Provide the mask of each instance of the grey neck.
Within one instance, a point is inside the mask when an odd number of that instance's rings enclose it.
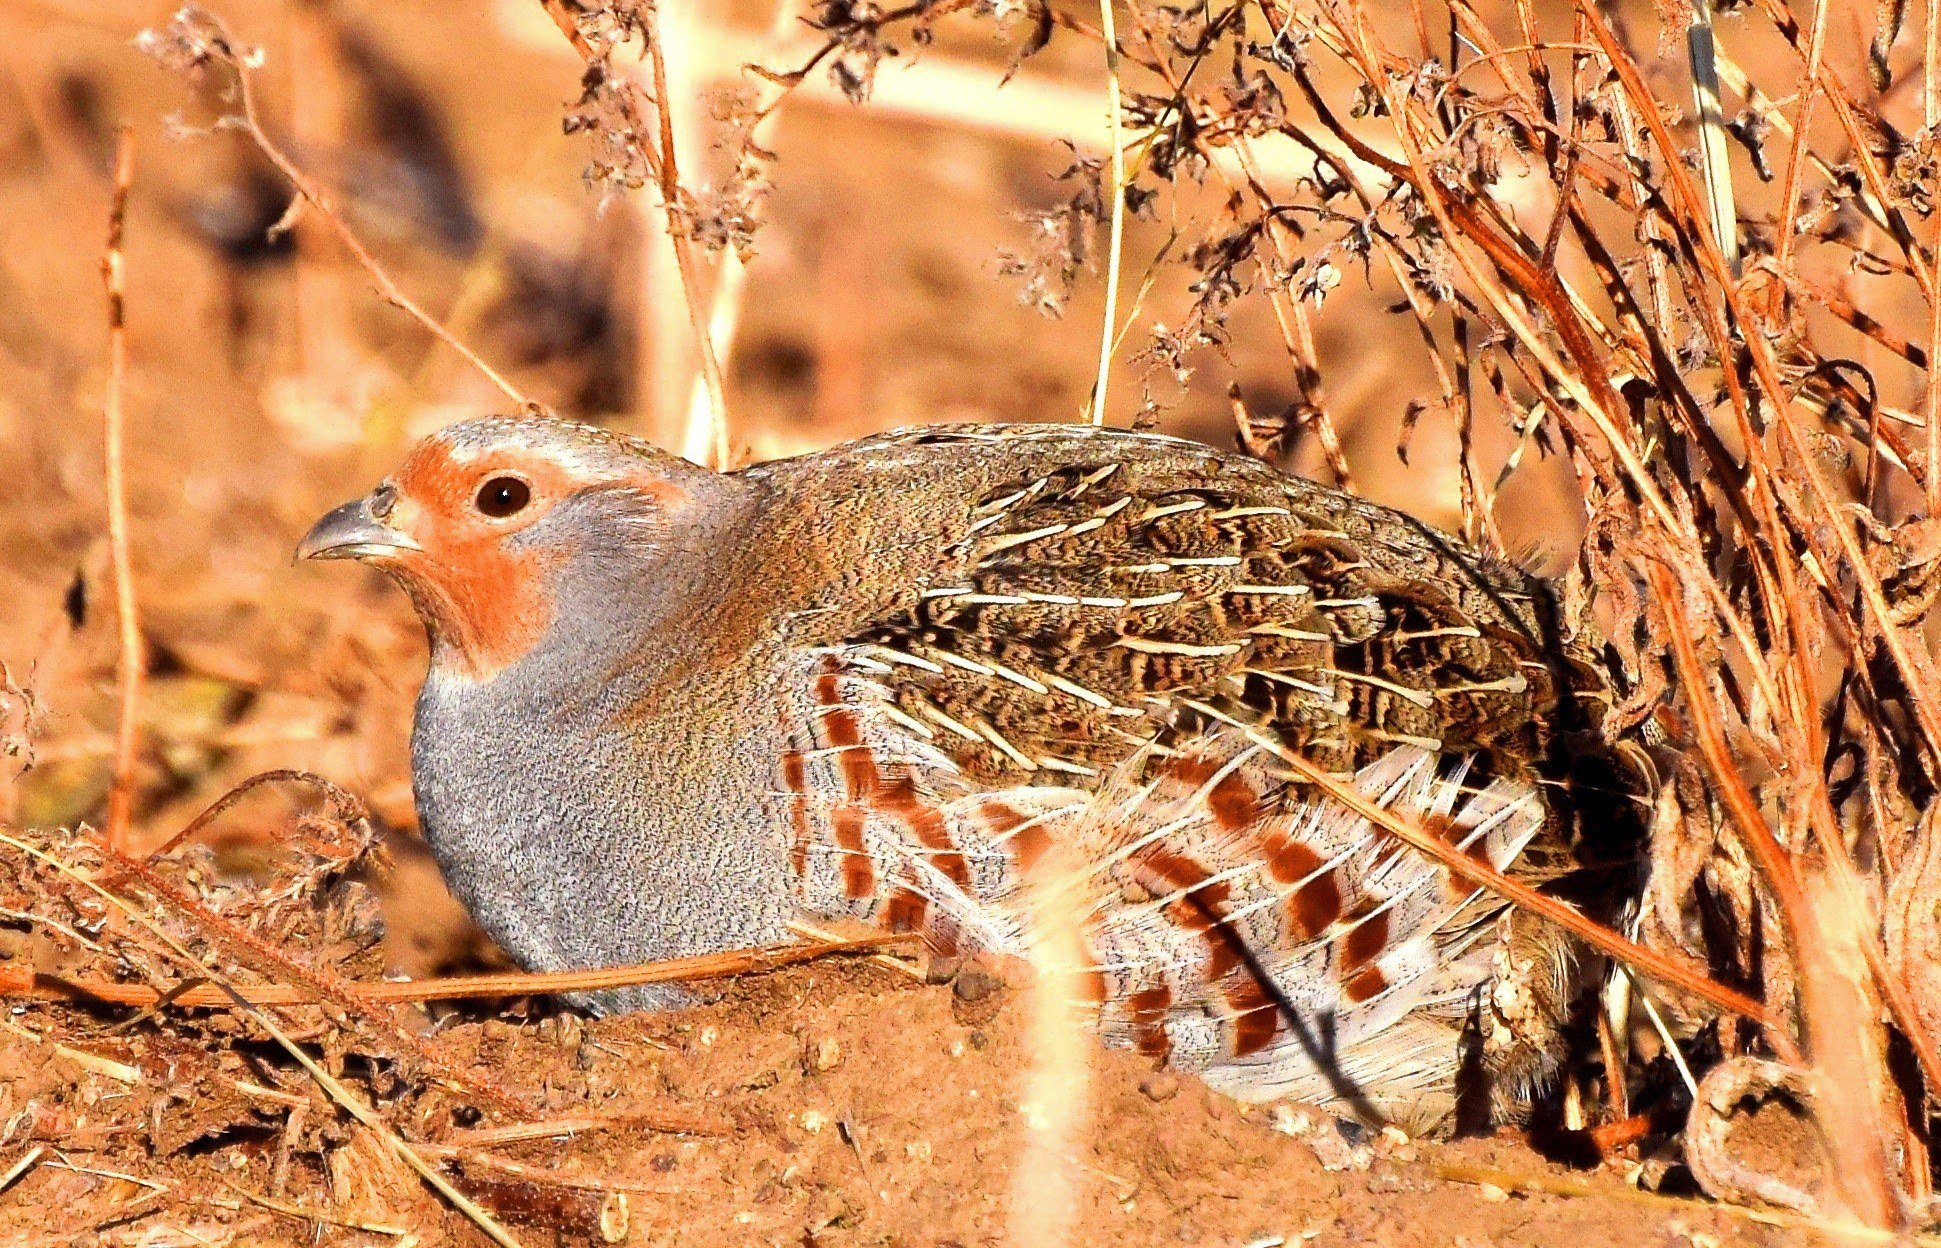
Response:
[[[435,664],[419,699],[413,743],[414,777],[425,834],[454,890],[487,932],[523,964],[536,969],[566,969],[634,962],[785,940],[790,892],[776,819],[766,808],[781,740],[772,715],[751,714],[774,660],[724,625],[761,616],[764,604],[750,602],[759,496],[731,479],[718,479],[724,494],[663,531],[644,533],[576,520],[575,530],[609,535],[581,546],[560,568],[553,599],[565,605],[541,646],[487,683],[470,683]],[[605,1004],[633,1007],[663,1003],[665,993],[630,992]]]

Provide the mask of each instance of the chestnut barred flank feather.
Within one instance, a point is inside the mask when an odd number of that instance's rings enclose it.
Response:
[[[1451,1121],[1463,1101],[1514,1115],[1552,1067],[1586,972],[1576,948],[1401,843],[1288,765],[1296,757],[1345,779],[1361,799],[1488,865],[1616,916],[1634,843],[1624,771],[1587,743],[1604,694],[1590,651],[1560,631],[1542,583],[1399,514],[1182,439],[1066,425],[913,429],[717,477],[632,440],[557,422],[479,421],[438,434],[371,498],[333,513],[306,544],[375,559],[412,591],[434,640],[413,746],[425,832],[461,899],[515,957],[546,970],[767,944],[803,916],[920,932],[940,951],[1020,964],[1039,960],[1048,897],[1076,917],[1087,1011],[1103,1037],[1250,1099],[1294,1097],[1421,1128]],[[630,990],[596,1002],[612,1009],[667,1004],[666,990]]]
[[[978,500],[949,551],[954,573],[849,642],[804,655],[779,776],[791,813],[791,863],[807,908],[921,932],[943,949],[1031,958],[1035,938],[1025,885],[1048,843],[1071,845],[1095,877],[1082,913],[1099,983],[1098,1022],[1107,1039],[1198,1072],[1240,1097],[1332,1101],[1379,1116],[1454,1103],[1461,1037],[1490,987],[1504,907],[1395,843],[1365,819],[1304,790],[1262,739],[1351,774],[1364,797],[1505,871],[1541,833],[1560,852],[1567,833],[1539,787],[1561,690],[1584,673],[1545,645],[1541,588],[1394,514],[1288,478],[1222,475],[1220,455],[1176,443],[1183,463],[1142,461],[1128,436],[1058,426],[996,430],[930,430],[872,440],[886,447],[1048,442],[1063,451],[1055,468],[1005,481]],[[1536,1030],[1498,1047],[1538,1052],[1553,1044],[1576,969],[1557,942]]]

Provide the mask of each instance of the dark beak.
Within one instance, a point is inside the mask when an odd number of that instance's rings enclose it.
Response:
[[[367,497],[347,503],[330,511],[319,520],[297,546],[297,559],[361,559],[382,558],[402,551],[419,549],[418,543],[374,517],[371,508],[371,499]]]

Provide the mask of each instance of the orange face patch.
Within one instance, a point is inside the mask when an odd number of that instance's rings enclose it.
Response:
[[[418,545],[387,560],[464,677],[485,681],[531,652],[552,624],[555,613],[549,574],[563,553],[559,548],[513,550],[506,540],[537,522],[562,501],[585,488],[626,484],[669,506],[684,497],[678,487],[657,478],[621,481],[591,478],[555,460],[517,447],[496,449],[474,456],[458,455],[442,440],[422,442],[392,479],[396,496],[383,520]],[[526,501],[508,514],[491,514],[481,493],[488,483],[516,482]]]

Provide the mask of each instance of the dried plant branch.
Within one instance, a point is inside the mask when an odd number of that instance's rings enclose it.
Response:
[[[695,339],[697,362],[709,399],[713,444],[712,466],[724,470],[731,466],[730,434],[723,376],[716,354],[702,292],[702,278],[694,254],[690,228],[683,210],[674,132],[673,112],[675,104],[669,91],[659,4],[649,4],[640,9],[645,41],[652,67],[660,140],[659,187],[670,239],[683,287],[684,300]]]
[[[126,846],[130,839],[135,787],[141,692],[146,663],[129,544],[124,458],[124,397],[127,369],[124,238],[127,201],[133,177],[134,145],[132,131],[125,125],[118,130],[111,209],[102,272],[107,300],[109,367],[103,426],[104,470],[108,533],[116,596],[118,713],[112,776],[107,809],[107,834],[112,845]]]
[[[243,997],[228,981],[217,977],[213,981],[229,1002],[252,1018],[340,1106],[502,1248],[520,1248],[519,1242],[494,1219],[455,1187],[372,1110],[335,1078],[278,1026],[265,1009]],[[0,832],[0,840],[81,885],[156,939],[184,969],[199,976],[205,969],[188,949],[136,907],[77,870],[33,846]],[[110,849],[110,855],[140,871],[145,869]]]
[[[333,782],[314,773],[295,769],[277,769],[252,776],[235,785],[175,833],[145,853],[140,861],[151,864],[191,839],[250,792],[265,785],[295,783],[317,788],[331,804],[333,815],[346,825],[369,819],[369,812],[361,800]]]
[[[1760,8],[1809,66],[1809,85],[1817,86],[1831,106],[1850,145],[1850,150],[1864,186],[1882,216],[1884,227],[1910,261],[1909,271],[1921,287],[1923,298],[1932,302],[1941,288],[1936,276],[1918,262],[1919,247],[1888,185],[1888,179],[1851,101],[1855,98],[1833,67],[1823,61],[1813,73],[1810,52],[1800,49],[1801,34],[1796,20],[1778,0],[1756,0]]]
[[[1651,586],[1661,613],[1697,741],[1714,786],[1742,843],[1758,862],[1767,888],[1773,892],[1790,940],[1797,945],[1809,941],[1812,921],[1793,862],[1767,825],[1735,762],[1684,612],[1682,589],[1670,568],[1660,565],[1648,569]]]
[[[247,990],[253,1004],[269,1006],[328,1004],[362,1006],[440,1000],[474,1000],[593,992],[633,986],[706,980],[770,971],[826,957],[873,952],[911,942],[908,935],[887,935],[820,943],[781,945],[627,966],[563,972],[522,972],[367,983],[337,979],[334,985],[303,982],[316,974],[308,971],[291,983],[258,985]],[[193,1009],[223,1008],[232,1002],[228,993],[200,977],[166,990],[139,984],[33,975],[30,982],[0,982],[0,998],[55,1000],[92,1000],[115,1005]]]
[[[619,111],[627,157],[639,160],[658,190],[695,345],[700,378],[707,395],[714,467],[727,468],[731,455],[724,380],[712,333],[701,268],[694,254],[692,229],[681,181],[674,138],[674,101],[670,94],[659,6],[652,4],[629,6],[620,17],[621,40],[589,38],[580,19],[599,20],[616,16],[566,0],[539,0],[542,8],[585,63],[589,92],[597,86]],[[612,57],[625,36],[638,31],[651,67],[656,125],[651,141],[642,119],[642,99],[631,77],[613,67]],[[627,185],[639,184],[628,176]]]
[[[718,358],[731,358],[743,307],[751,258],[732,242],[723,248],[717,266],[708,320],[708,339]],[[748,125],[741,159],[764,164],[772,155],[767,149],[784,103],[793,90],[787,82],[761,77],[762,89],[754,106],[753,122]],[[704,372],[697,372],[690,389],[687,426],[690,436],[684,440],[684,453],[697,445],[696,429],[710,435],[719,422],[713,420],[714,399]],[[807,0],[779,0],[767,39],[766,60],[777,59],[808,10]],[[737,168],[736,177],[744,176],[744,171]]]
[[[480,372],[524,414],[550,415],[549,409],[520,390],[403,291],[353,231],[325,191],[270,138],[261,121],[254,77],[261,60],[260,53],[237,42],[219,16],[191,5],[179,11],[166,31],[144,31],[137,44],[172,67],[195,72],[213,60],[227,67],[235,76],[242,113],[233,120],[296,190],[301,202],[317,213],[370,276],[381,299],[404,312]]]
[[[1814,102],[1818,93],[1816,86],[1823,55],[1826,18],[1828,5],[1827,0],[1814,0],[1807,81],[1800,97],[1798,117],[1794,125],[1781,199],[1782,207],[1777,220],[1782,223],[1795,222],[1799,216],[1801,183],[1808,146]],[[1796,239],[1793,229],[1784,228],[1776,241],[1775,263],[1782,272],[1789,267]]]

